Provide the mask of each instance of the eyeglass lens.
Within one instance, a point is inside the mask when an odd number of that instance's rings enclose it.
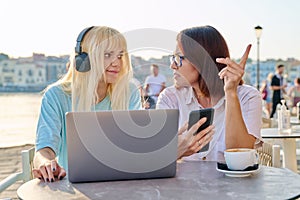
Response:
[[[177,67],[181,67],[182,65],[182,58],[184,58],[178,55],[171,55],[170,60],[171,64],[174,63],[175,63],[175,64]]]

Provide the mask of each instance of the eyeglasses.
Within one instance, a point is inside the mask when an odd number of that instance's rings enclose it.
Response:
[[[185,58],[185,56],[175,55],[170,55],[170,61],[172,65],[174,62],[177,67],[181,67],[182,65],[182,60],[186,59]]]

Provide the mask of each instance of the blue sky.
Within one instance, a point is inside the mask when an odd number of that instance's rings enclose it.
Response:
[[[164,29],[176,32],[188,27],[204,25],[212,25],[222,33],[226,40],[233,58],[239,58],[249,43],[253,44],[249,57],[256,59],[257,49],[254,27],[258,25],[263,27],[262,36],[260,42],[260,57],[262,61],[268,58],[283,59],[293,57],[300,60],[300,0],[223,0],[180,0],[146,0],[115,0],[107,1],[87,0],[83,1],[75,0],[71,1],[53,0],[49,1],[29,0],[10,0],[1,2],[1,12],[0,51],[12,57],[31,56],[33,52],[49,55],[59,55],[68,54],[73,51],[77,35],[83,28],[93,25],[105,25],[115,28],[121,32],[126,32],[144,28],[151,28]],[[153,51],[146,50],[135,53],[146,57],[159,55],[166,53],[158,50]]]

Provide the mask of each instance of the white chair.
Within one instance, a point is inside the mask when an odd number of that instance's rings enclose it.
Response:
[[[268,143],[264,142],[261,147],[257,148],[257,152],[259,156],[259,164],[274,167],[281,167],[280,158],[280,146],[278,145]]]
[[[23,180],[25,183],[33,178],[32,172],[33,164],[33,160],[35,152],[35,148],[33,147],[27,150],[22,150],[21,154],[22,162],[22,171],[20,172],[14,173],[10,175],[6,178],[0,182],[0,192],[4,191],[5,189],[13,184],[18,181]]]
[[[272,127],[272,123],[271,119],[263,117],[262,118],[262,128],[271,128]]]
[[[276,119],[272,119],[264,117],[262,117],[262,127],[260,128],[274,128],[278,126],[277,121]]]

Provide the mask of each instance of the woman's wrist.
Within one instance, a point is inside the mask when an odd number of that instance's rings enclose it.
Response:
[[[236,89],[232,89],[230,90],[226,90],[225,93],[226,98],[233,98],[237,97],[237,90]]]

